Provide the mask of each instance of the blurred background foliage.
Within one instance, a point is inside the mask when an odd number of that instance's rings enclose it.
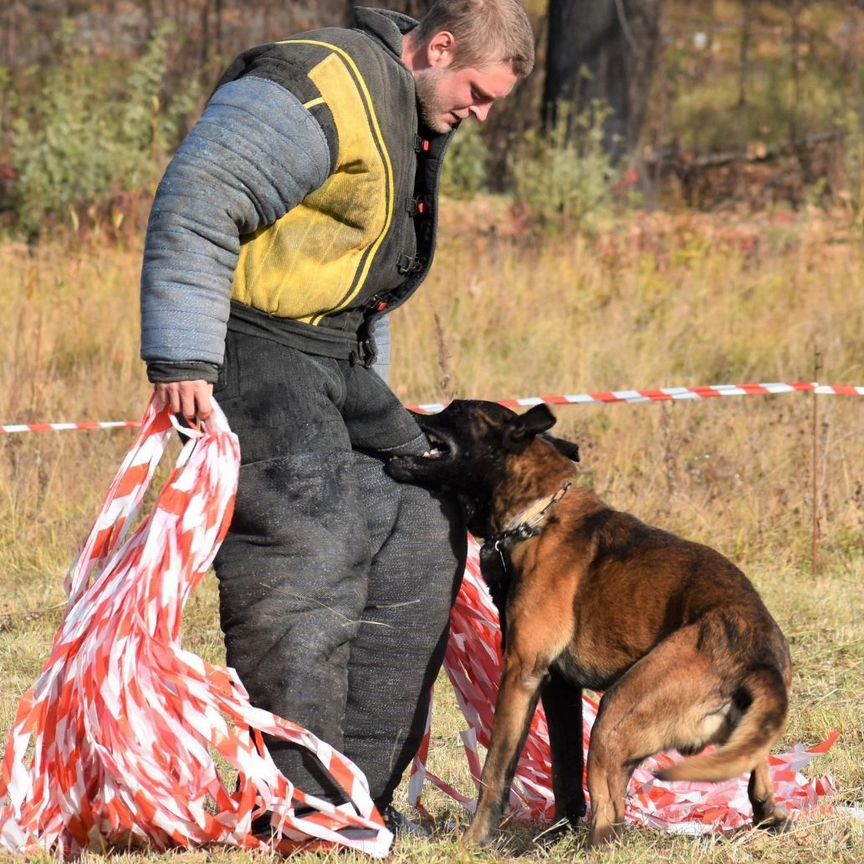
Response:
[[[528,0],[538,46],[538,69],[494,114],[484,129],[464,129],[457,138],[444,186],[446,194],[464,198],[490,193],[511,195],[523,222],[542,228],[590,228],[594,217],[611,206],[682,207],[712,210],[734,207],[807,206],[842,209],[861,223],[864,146],[864,3],[860,0],[711,0],[697,4],[676,0],[594,0],[590,3]],[[347,0],[263,0],[253,3],[230,0],[7,0],[0,11],[0,231],[35,239],[56,225],[140,229],[152,191],[171,153],[195,120],[223,66],[243,48],[315,26],[349,23],[353,4]],[[364,5],[388,6],[420,16],[430,0],[370,1]]]

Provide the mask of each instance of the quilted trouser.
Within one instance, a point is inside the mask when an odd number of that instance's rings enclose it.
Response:
[[[464,564],[465,534],[456,504],[417,487],[395,483],[382,470],[388,453],[421,451],[427,445],[419,429],[375,372],[343,361],[306,355],[279,344],[229,331],[225,369],[215,394],[240,442],[242,461],[234,520],[215,563],[219,583],[221,620],[229,664],[236,669],[254,704],[299,723],[355,761],[367,776],[375,802],[386,806],[421,741],[431,686],[443,660],[450,611]],[[276,764],[300,789],[335,800],[339,793],[314,759],[293,745],[267,740]]]

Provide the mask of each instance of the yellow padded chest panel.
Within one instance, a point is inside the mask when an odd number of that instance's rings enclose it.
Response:
[[[338,46],[311,40],[289,40],[328,48],[331,53],[308,73],[331,112],[338,132],[339,148],[336,169],[323,185],[271,226],[265,227],[243,241],[235,275],[232,296],[238,301],[272,315],[318,325],[325,313],[338,311],[351,303],[362,290],[375,256],[394,220],[394,172],[367,86],[351,56]]]

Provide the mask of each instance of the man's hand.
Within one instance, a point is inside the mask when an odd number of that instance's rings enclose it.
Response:
[[[181,413],[190,424],[196,421],[206,421],[212,413],[212,402],[213,384],[202,380],[189,381],[165,383],[159,383],[155,385],[156,407],[160,410],[167,405],[173,413]]]

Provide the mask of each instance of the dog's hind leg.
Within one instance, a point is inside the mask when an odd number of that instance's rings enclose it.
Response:
[[[624,806],[629,778],[634,767],[621,762],[618,756],[602,737],[593,733],[588,756],[588,770],[589,790],[592,812],[589,845],[596,846],[616,840],[624,824],[625,816]]]
[[[768,759],[763,759],[751,773],[748,785],[748,796],[753,809],[753,820],[754,826],[778,833],[782,832],[788,824],[786,814],[776,804],[773,784],[770,775]]]
[[[583,783],[583,737],[582,714],[582,689],[572,685],[553,667],[550,671],[550,678],[542,693],[541,697],[547,720],[551,749],[552,776],[557,820],[565,819],[574,827],[585,814],[586,807]]]
[[[675,632],[633,666],[604,694],[592,733],[588,758],[588,775],[592,814],[590,844],[596,845],[614,840],[623,828],[627,787],[633,770],[647,756],[672,747],[705,746],[716,729],[713,721],[705,722],[714,709],[722,713],[722,701],[716,694],[719,679],[695,648],[698,636],[694,628],[689,627]]]

